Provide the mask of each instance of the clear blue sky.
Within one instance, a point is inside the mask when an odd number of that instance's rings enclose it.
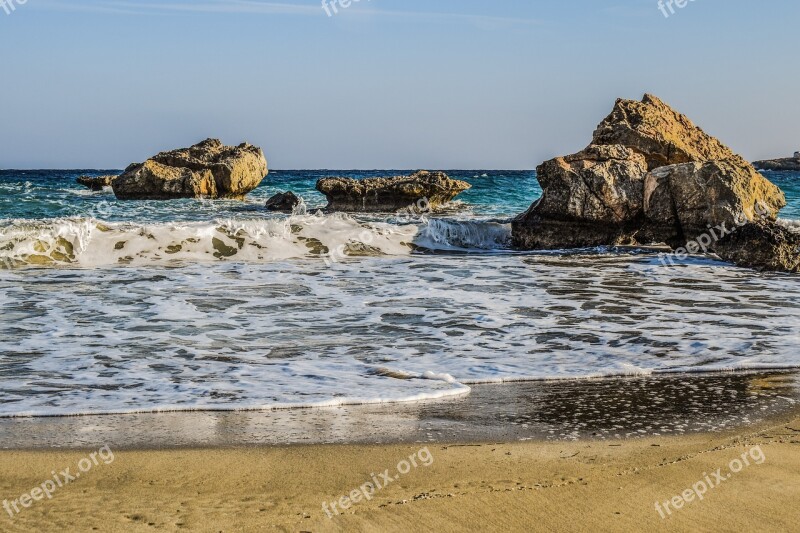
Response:
[[[533,168],[544,159],[584,148],[596,124],[608,113],[616,97],[639,98],[645,91],[657,94],[748,158],[786,155],[800,148],[800,3],[795,0],[696,0],[666,19],[652,0],[362,0],[328,18],[319,0],[258,1],[254,0],[29,0],[8,16],[0,8],[0,168],[119,168],[163,149],[184,146],[213,135],[230,144],[246,140],[263,147],[272,168]]]

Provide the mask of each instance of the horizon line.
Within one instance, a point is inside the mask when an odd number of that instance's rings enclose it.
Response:
[[[465,171],[501,171],[522,172],[535,171],[535,168],[448,168],[422,167],[414,167],[402,168],[387,167],[383,168],[293,168],[269,169],[267,176],[273,172],[303,172],[316,171],[355,172],[388,171],[411,172],[423,170],[434,171],[467,172]],[[43,171],[123,171],[125,170],[120,168],[73,167],[75,168],[0,168],[0,172],[9,172],[18,171],[22,172]]]

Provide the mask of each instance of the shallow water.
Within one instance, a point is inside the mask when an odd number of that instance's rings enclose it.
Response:
[[[345,406],[331,408],[236,412],[195,412],[40,418],[0,418],[0,448],[13,449],[81,448],[94,449],[106,444],[114,449],[160,449],[177,447],[279,445],[303,444],[488,443],[539,440],[569,441],[586,439],[610,441],[712,432],[753,431],[758,424],[777,424],[796,416],[800,401],[800,379],[796,373],[747,373],[683,374],[598,379],[525,382],[473,386],[471,394],[423,402]]]
[[[87,414],[174,410],[249,409],[404,401],[464,396],[475,383],[746,369],[799,368],[800,282],[796,276],[758,273],[700,257],[664,267],[652,253],[619,250],[522,254],[508,250],[508,218],[525,209],[539,193],[533,173],[472,171],[450,174],[476,185],[453,206],[439,213],[370,216],[324,215],[315,211],[325,202],[310,189],[323,172],[275,172],[244,202],[182,200],[175,202],[116,202],[110,192],[91,193],[72,183],[78,172],[2,173],[0,179],[0,251],[7,267],[0,269],[0,416]],[[268,214],[261,209],[266,196],[289,188],[303,196],[307,208],[291,216]],[[784,213],[800,218],[800,175],[769,175],[786,190],[791,204]]]

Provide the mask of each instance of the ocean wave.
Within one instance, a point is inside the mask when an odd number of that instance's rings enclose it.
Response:
[[[461,221],[423,218],[404,224],[360,220],[345,214],[307,214],[302,210],[288,217],[261,219],[222,219],[209,222],[161,223],[114,223],[92,218],[75,218],[38,221],[22,220],[7,220],[0,223],[0,264],[7,268],[30,266],[66,266],[93,267],[119,265],[143,265],[167,262],[196,262],[229,260],[257,262],[303,258],[316,258],[335,262],[356,257],[409,255],[417,249],[433,250],[494,251],[507,249],[510,238],[510,225],[488,221]]]
[[[778,219],[778,223],[789,229],[794,232],[800,233],[800,220],[794,219]]]
[[[796,304],[800,288],[791,276],[754,273],[724,264],[653,265],[650,257],[637,255],[596,255],[591,261],[549,255],[486,255],[470,262],[451,254],[341,262],[334,268],[325,268],[321,261],[225,262],[186,265],[181,268],[147,267],[104,269],[25,269],[0,271],[0,353],[2,357],[0,417],[126,413],[135,412],[274,409],[437,399],[468,392],[472,384],[601,377],[800,368],[800,309]]]
[[[489,221],[431,219],[421,227],[416,242],[418,246],[434,250],[487,251],[509,250],[511,239],[511,224]]]
[[[99,190],[83,189],[85,188],[77,189],[73,188],[69,189],[59,189],[58,192],[66,194],[74,195],[84,197],[89,197],[103,195],[113,195],[113,190],[110,186],[106,186]]]
[[[337,378],[321,385],[318,379],[309,379],[309,372],[320,372],[320,367],[313,368],[307,361],[292,361],[265,368],[261,378],[273,386],[273,395],[269,400],[262,398],[263,404],[243,398],[234,402],[224,394],[213,400],[215,388],[199,383],[181,385],[182,392],[192,392],[190,402],[176,395],[165,394],[165,390],[160,390],[158,397],[143,401],[138,394],[117,394],[113,399],[108,397],[107,391],[85,390],[80,393],[73,392],[71,400],[60,406],[44,405],[32,399],[16,404],[0,405],[0,419],[122,415],[147,413],[190,412],[240,412],[338,407],[345,406],[416,402],[438,400],[466,395],[471,392],[471,388],[452,379],[447,379],[431,373],[400,378],[367,371],[368,366],[352,361],[325,364],[324,369]],[[236,392],[250,398],[258,398],[261,383],[253,381]],[[306,386],[303,394],[293,394],[294,388],[303,382]],[[347,381],[351,387],[348,393],[342,394],[341,381]],[[376,388],[382,392],[375,395]],[[194,396],[206,399],[197,400]]]

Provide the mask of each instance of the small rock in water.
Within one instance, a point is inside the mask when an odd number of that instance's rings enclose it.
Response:
[[[86,187],[94,191],[102,191],[105,187],[109,187],[118,176],[107,175],[105,176],[99,176],[95,177],[91,176],[81,176],[76,179],[77,183]]]
[[[300,204],[300,200],[291,190],[284,193],[279,193],[273,196],[266,201],[266,207],[268,211],[285,212],[293,212],[295,207]]]

